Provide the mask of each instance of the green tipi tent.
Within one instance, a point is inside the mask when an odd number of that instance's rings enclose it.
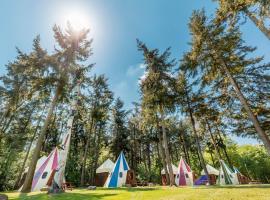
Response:
[[[222,185],[235,185],[239,184],[238,178],[236,173],[235,173],[227,166],[223,160],[220,160],[220,166],[221,164],[219,171],[219,175],[218,177],[217,184]]]

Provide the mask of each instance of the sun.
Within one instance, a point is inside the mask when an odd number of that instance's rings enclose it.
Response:
[[[89,16],[88,16],[82,12],[76,11],[72,11],[68,13],[67,14],[65,17],[65,21],[70,23],[74,29],[80,30],[84,28],[88,29],[89,27],[90,29],[90,23]]]
[[[62,26],[66,26],[68,22],[69,23],[70,23],[73,28],[77,30],[85,29],[89,29],[91,25],[90,17],[87,13],[86,11],[85,11],[81,8],[66,8],[64,9],[58,13],[59,19],[57,23]]]

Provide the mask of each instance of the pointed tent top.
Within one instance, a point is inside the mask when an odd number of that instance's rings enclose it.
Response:
[[[97,168],[96,173],[98,173],[111,172],[113,170],[114,164],[110,159],[107,159],[104,163]]]
[[[206,167],[209,174],[213,174],[217,176],[219,175],[219,170],[218,170],[212,166],[208,164],[207,163]],[[201,172],[201,175],[205,175],[205,173],[203,169]]]
[[[178,169],[173,163],[172,165],[173,173],[176,174],[178,173]],[[165,174],[165,170],[164,168],[161,170],[161,174]],[[168,165],[167,168],[168,170]]]
[[[231,168],[227,166],[225,162],[222,160],[220,160],[220,162],[227,171],[231,173],[234,173]]]
[[[130,169],[127,162],[123,152],[122,150],[117,160],[118,163],[118,159],[120,162],[122,159],[123,165],[124,170],[128,171]]]
[[[234,173],[241,174],[241,172],[234,166],[233,165]]]
[[[191,172],[191,168],[190,167],[183,158],[182,156],[181,156],[178,168],[180,169],[180,167],[184,165],[188,172]]]

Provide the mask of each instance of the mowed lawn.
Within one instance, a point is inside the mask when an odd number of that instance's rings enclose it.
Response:
[[[92,191],[84,189],[77,189],[60,194],[48,195],[45,193],[38,192],[27,194],[21,194],[16,192],[12,192],[4,193],[12,200],[18,199],[33,200],[76,200],[74,199],[83,200],[270,200],[270,185],[241,185],[243,186],[229,187],[186,187],[182,187],[178,188],[174,187],[156,187],[132,188],[106,189],[100,188]]]

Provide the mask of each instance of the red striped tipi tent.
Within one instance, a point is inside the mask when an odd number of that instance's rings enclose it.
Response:
[[[181,156],[181,158],[178,167],[178,171],[176,176],[175,178],[175,182],[177,186],[192,186],[193,184],[193,175],[190,167],[185,161]]]

